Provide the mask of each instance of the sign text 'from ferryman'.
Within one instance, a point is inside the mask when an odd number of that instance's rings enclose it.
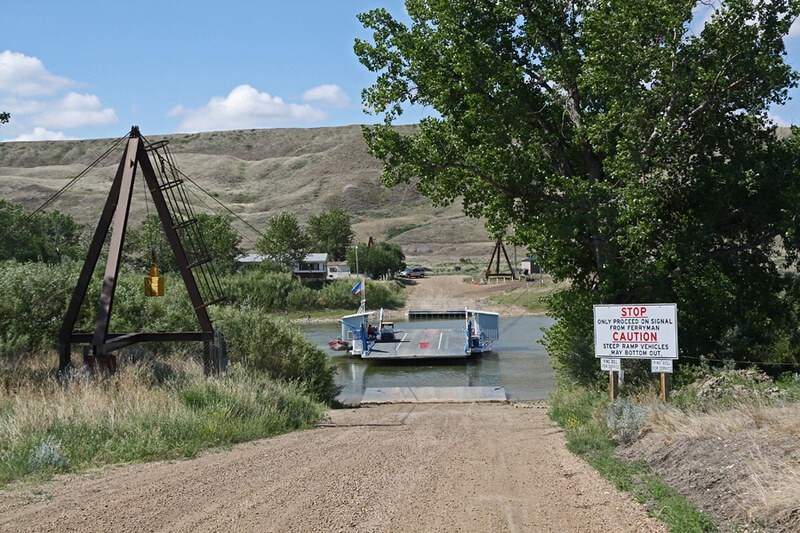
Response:
[[[677,304],[633,304],[629,305],[594,305],[594,323],[595,353],[596,357],[610,358],[657,359],[678,359],[677,312]]]

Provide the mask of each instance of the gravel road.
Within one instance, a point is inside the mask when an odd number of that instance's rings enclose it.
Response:
[[[467,276],[450,274],[409,280],[406,287],[406,305],[401,309],[395,311],[387,310],[386,316],[396,320],[406,318],[408,309],[439,310],[463,309],[467,307],[488,311],[499,312],[503,317],[518,316],[528,314],[526,308],[510,305],[494,305],[485,300],[491,296],[503,293],[509,290],[526,286],[526,281],[514,281],[505,283],[473,284],[463,282]]]
[[[562,431],[547,418],[545,404],[405,404],[332,411],[318,428],[236,446],[229,450],[209,453],[193,460],[121,466],[74,477],[63,477],[41,486],[0,493],[0,531],[109,531],[132,532],[155,531],[331,531],[594,532],[633,532],[666,531],[663,526],[647,517],[642,507],[601,479],[587,464],[567,451]]]

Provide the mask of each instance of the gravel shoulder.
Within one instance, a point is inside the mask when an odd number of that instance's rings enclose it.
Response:
[[[192,460],[122,466],[75,477],[63,477],[33,489],[18,489],[0,494],[0,531],[427,531],[667,531],[663,525],[647,517],[643,507],[617,491],[584,462],[566,450],[562,431],[547,417],[545,404],[472,404],[410,405],[406,404],[333,411],[318,428],[236,446],[232,450],[209,453]]]

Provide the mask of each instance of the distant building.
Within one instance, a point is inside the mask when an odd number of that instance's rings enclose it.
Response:
[[[328,253],[311,253],[306,255],[302,261],[292,267],[292,273],[302,279],[326,279],[328,274]],[[259,264],[270,259],[268,255],[253,253],[248,253],[235,258],[237,262],[245,266]]]
[[[529,257],[522,259],[521,263],[522,275],[541,274],[541,268],[537,261],[537,257]]]
[[[348,278],[353,277],[353,275],[348,264],[344,262],[329,262],[327,266],[327,279],[333,279]]]
[[[328,253],[311,253],[306,255],[303,260],[292,268],[292,273],[302,279],[327,279],[328,269],[327,270],[328,257]]]
[[[261,254],[253,253],[249,253],[236,257],[235,261],[240,264],[246,266],[259,264],[269,259],[269,256]]]

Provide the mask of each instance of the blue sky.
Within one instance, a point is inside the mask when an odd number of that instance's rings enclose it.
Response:
[[[357,13],[384,6],[397,16],[404,14],[403,0],[282,0],[243,1],[171,0],[127,2],[84,0],[4,0],[2,31],[0,35],[0,111],[11,111],[13,121],[0,127],[0,140],[29,140],[122,137],[136,123],[145,135],[247,128],[332,126],[378,122],[378,118],[361,112],[360,91],[373,82],[375,76],[359,64],[351,48],[356,37],[369,37],[356,18]],[[778,124],[800,123],[800,91],[794,90],[791,104],[772,110]],[[800,66],[800,29],[787,39],[790,64]],[[404,123],[417,122],[424,110],[404,114]],[[698,21],[708,13],[698,12]]]

